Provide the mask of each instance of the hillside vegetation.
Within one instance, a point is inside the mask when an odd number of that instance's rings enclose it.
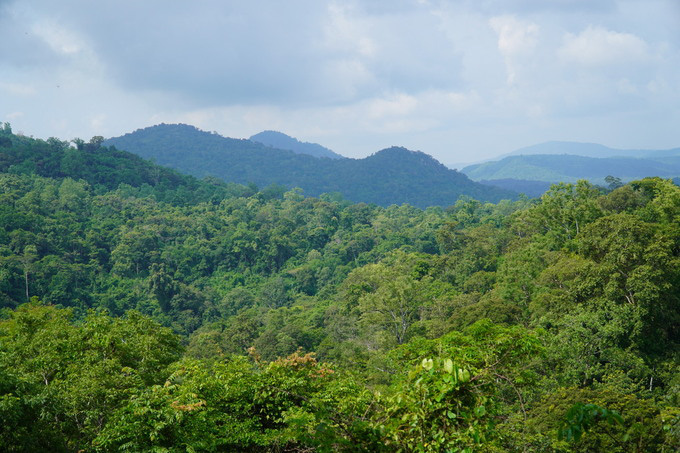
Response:
[[[0,451],[329,452],[499,452],[504,451],[589,452],[671,452],[680,449],[680,189],[667,179],[647,178],[607,191],[584,181],[555,185],[539,199],[487,203],[465,197],[448,206],[422,209],[406,204],[386,207],[349,202],[333,194],[306,198],[297,190],[262,189],[195,180],[101,145],[96,138],[75,148],[56,140],[43,141],[15,135],[6,124],[0,130],[0,294]],[[427,164],[436,166],[426,156],[396,149]],[[390,157],[377,153],[368,163]]]
[[[224,181],[243,184],[253,183],[261,187],[276,184],[289,189],[300,187],[307,196],[318,196],[324,193],[339,192],[344,198],[356,202],[374,203],[383,206],[406,203],[423,208],[430,206],[447,206],[454,203],[463,195],[484,201],[498,202],[503,199],[514,199],[517,193],[476,183],[463,174],[447,168],[428,155],[396,147],[384,150],[364,159],[337,159],[321,158],[273,148],[253,141],[232,139],[201,131],[189,125],[162,125],[138,130],[120,137],[109,139],[105,143],[198,177],[213,176]]]

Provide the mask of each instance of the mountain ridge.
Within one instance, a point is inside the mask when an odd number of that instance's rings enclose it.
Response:
[[[602,184],[605,177],[612,175],[625,181],[629,181],[650,176],[657,176],[667,178],[675,177],[680,175],[680,151],[677,156],[673,155],[653,158],[625,157],[591,157],[567,154],[552,155],[548,154],[515,155],[506,157],[500,160],[471,165],[461,170],[473,180],[495,180],[510,179],[531,181],[560,182],[574,182],[580,179],[587,179],[596,184]]]
[[[622,149],[609,147],[601,144],[588,142],[558,141],[550,141],[519,148],[509,153],[503,154],[493,159],[496,160],[511,156],[526,155],[560,155],[564,154],[596,158],[617,157],[635,157],[639,158],[662,157],[680,155],[680,148],[662,149]]]
[[[407,203],[419,207],[452,205],[463,195],[485,201],[495,202],[516,197],[517,193],[476,183],[460,172],[449,169],[427,154],[398,147],[387,148],[363,159],[324,159],[270,147],[253,141],[234,139],[202,131],[192,126],[159,124],[106,140],[104,144],[128,151],[197,177],[214,176],[226,181],[244,184],[253,183],[259,186],[275,184],[290,188],[301,187],[306,195],[317,196],[323,193],[339,192],[350,201],[386,205]]]
[[[317,143],[303,142],[282,132],[270,130],[266,130],[251,136],[249,140],[269,146],[273,148],[292,151],[299,154],[305,154],[320,158],[324,157],[334,159],[341,159],[345,157]]]

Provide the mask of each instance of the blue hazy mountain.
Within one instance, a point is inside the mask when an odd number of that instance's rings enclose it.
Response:
[[[647,155],[660,157],[601,157],[597,158],[578,155],[560,154],[515,155],[506,157],[500,160],[467,166],[462,171],[472,179],[477,181],[484,180],[488,181],[513,179],[518,180],[553,182],[574,182],[580,179],[586,179],[597,184],[604,184],[604,178],[609,175],[617,177],[624,181],[639,179],[650,176],[669,178],[680,176],[680,148],[674,153],[670,150],[662,153],[651,151]]]
[[[510,153],[499,156],[497,159],[511,156],[526,155],[564,155],[564,154],[596,158],[619,157],[646,158],[665,157],[680,156],[680,148],[660,150],[648,149],[620,149],[608,147],[600,144],[564,141],[551,141],[526,147],[520,148]]]
[[[302,142],[281,132],[268,130],[261,132],[250,137],[250,140],[256,142],[275,148],[285,150],[289,150],[299,154],[305,154],[317,157],[325,157],[333,159],[342,159],[344,157],[321,145],[314,143]]]

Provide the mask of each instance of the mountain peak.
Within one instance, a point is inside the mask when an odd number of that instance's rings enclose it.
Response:
[[[399,146],[393,146],[377,152],[367,158],[367,160],[381,161],[400,162],[405,165],[413,165],[434,167],[435,168],[449,170],[446,166],[441,163],[432,156],[421,151],[415,151]]]
[[[344,157],[316,143],[302,142],[295,138],[278,131],[266,130],[254,135],[250,137],[251,141],[266,145],[274,148],[292,151],[299,154],[305,154],[320,158],[325,157],[333,159],[342,159]]]

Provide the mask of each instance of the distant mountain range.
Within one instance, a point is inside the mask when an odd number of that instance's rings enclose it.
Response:
[[[281,132],[273,131],[264,131],[250,137],[250,141],[261,143],[268,146],[279,149],[292,151],[299,154],[305,154],[320,158],[325,157],[333,159],[340,159],[344,157],[327,148],[315,143],[302,142]]]
[[[586,179],[595,184],[605,185],[604,179],[610,175],[619,178],[624,182],[651,176],[657,176],[665,178],[672,178],[680,176],[680,148],[665,150],[626,150],[610,148],[599,144],[568,142],[549,142],[519,149],[507,155],[499,160],[466,166],[461,170],[473,180],[503,188],[525,193],[530,196],[538,196],[541,192],[541,184],[547,186],[551,183],[564,182],[575,182],[580,179]]]
[[[499,156],[497,159],[511,156],[524,155],[535,155],[539,154],[550,155],[559,155],[566,154],[580,156],[597,158],[620,157],[645,158],[655,158],[676,156],[680,155],[680,148],[662,150],[640,149],[623,149],[611,148],[600,144],[563,141],[551,141],[543,143],[521,148],[507,154]]]
[[[407,203],[419,207],[452,205],[463,195],[482,201],[496,202],[502,199],[516,198],[516,192],[476,183],[460,172],[449,169],[427,154],[396,147],[383,150],[363,159],[335,158],[319,158],[269,146],[256,141],[228,138],[183,124],[160,124],[107,140],[103,144],[121,149],[198,177],[213,176],[225,181],[244,184],[253,183],[261,187],[276,184],[289,188],[301,187],[306,195],[317,196],[323,193],[340,192],[347,200],[384,205]],[[265,138],[273,134],[265,133]]]
[[[666,178],[672,178],[680,175],[680,155],[676,156],[653,158],[614,157],[598,158],[570,155],[530,155],[510,156],[498,161],[466,166],[462,171],[474,180],[490,180],[509,179],[550,182],[574,182],[580,179],[586,179],[597,184],[602,184],[608,175],[617,177],[624,181],[639,179],[649,176],[658,176]]]

